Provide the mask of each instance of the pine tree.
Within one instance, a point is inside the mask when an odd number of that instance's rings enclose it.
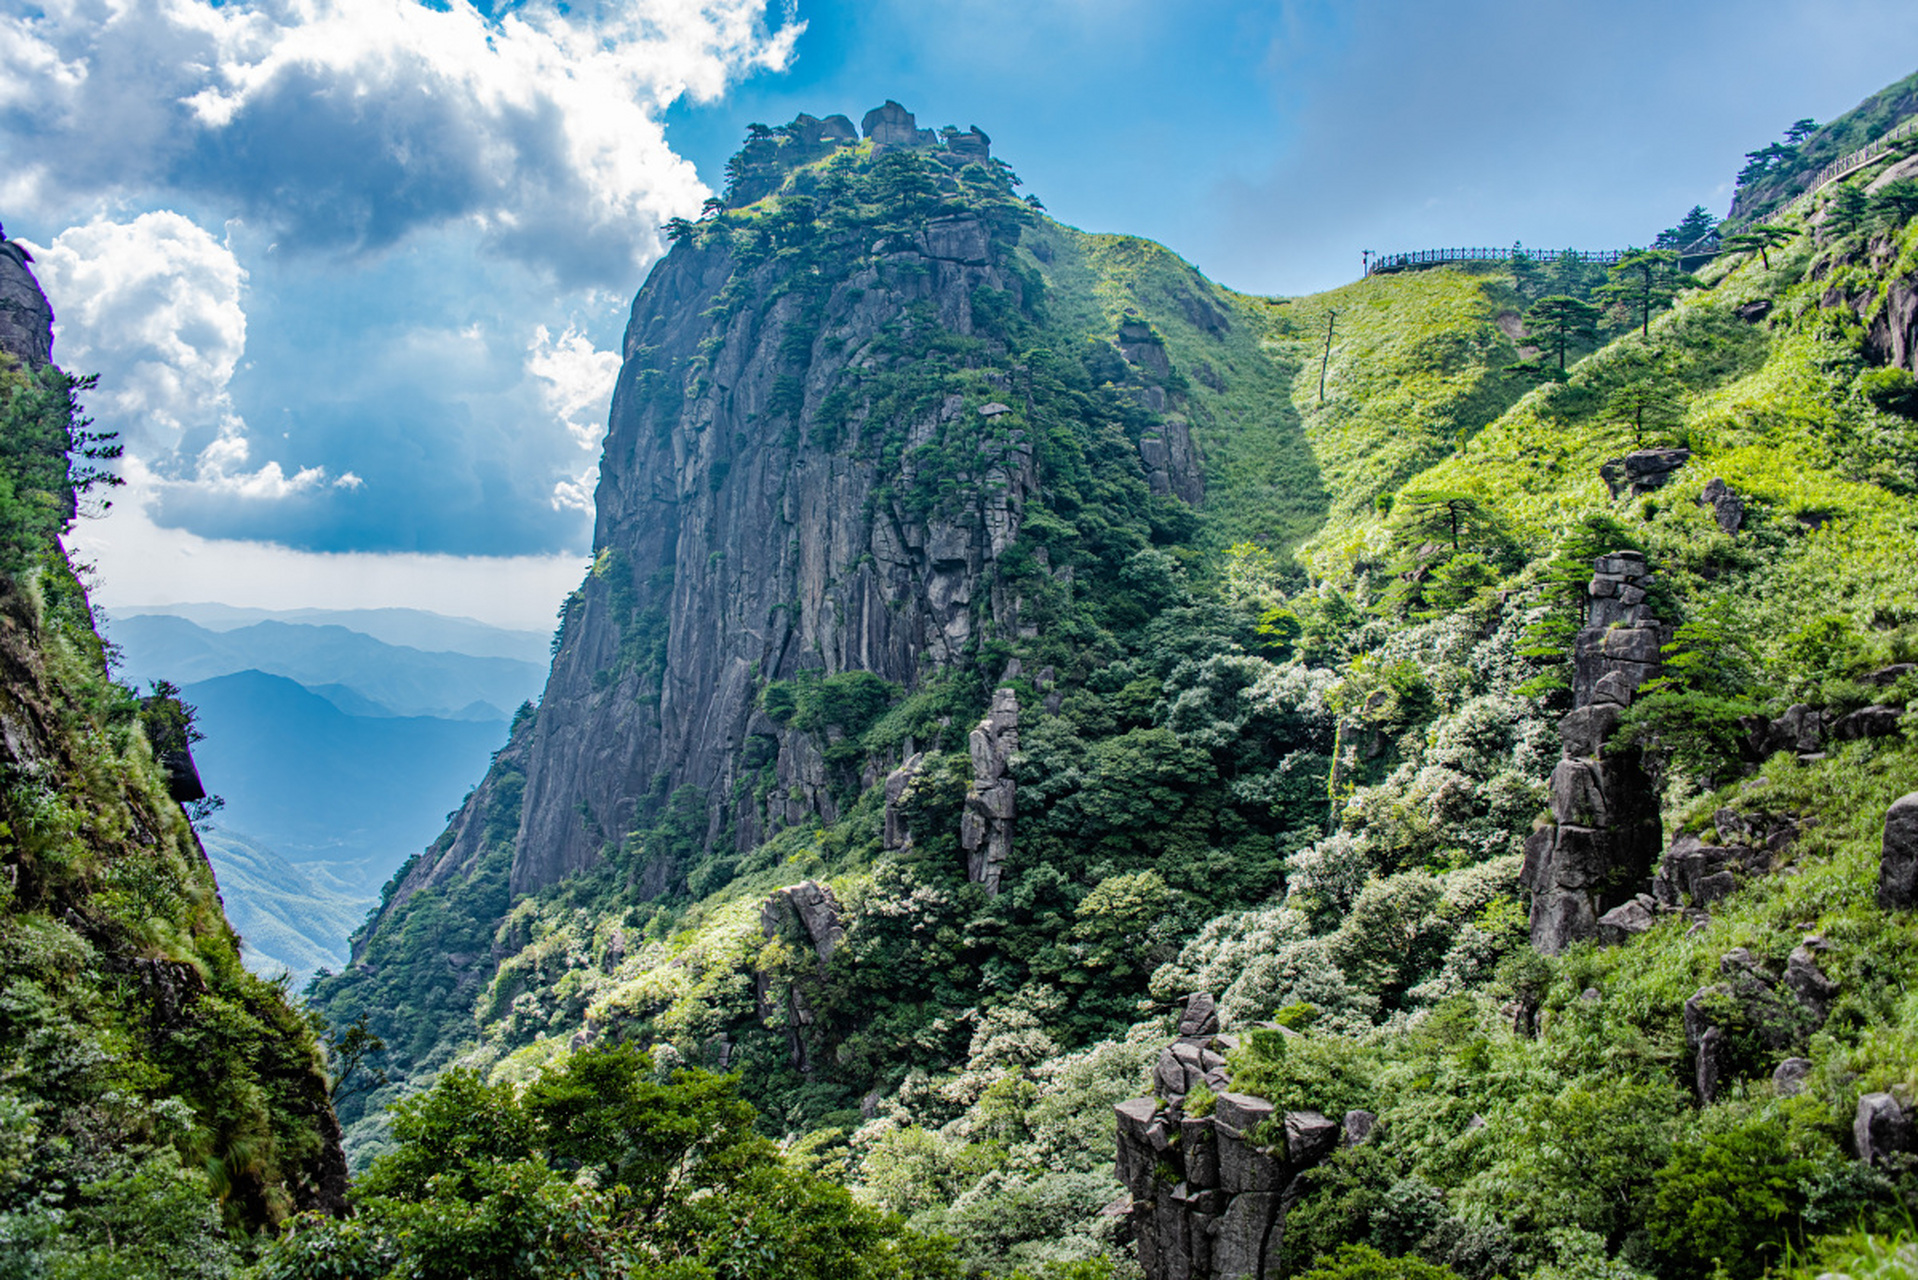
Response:
[[[1553,295],[1542,298],[1525,313],[1526,335],[1545,352],[1555,358],[1558,372],[1562,376],[1566,368],[1569,349],[1578,342],[1595,338],[1600,308],[1567,295]]]
[[[1695,205],[1677,225],[1660,233],[1654,242],[1654,247],[1661,249],[1685,250],[1711,238],[1718,225],[1717,219],[1701,205]]]
[[[1634,249],[1609,269],[1609,282],[1595,290],[1598,296],[1622,309],[1629,319],[1635,312],[1642,337],[1649,335],[1649,318],[1653,311],[1669,304],[1681,288],[1694,287],[1698,282],[1678,269],[1678,253],[1672,250],[1658,249]]]
[[[1678,424],[1683,415],[1682,389],[1668,367],[1665,354],[1652,348],[1626,351],[1616,367],[1626,378],[1607,397],[1602,412],[1605,420],[1629,428],[1634,448],[1644,448],[1649,438],[1654,439]]]
[[[1859,187],[1843,183],[1836,189],[1826,207],[1824,225],[1836,236],[1850,235],[1861,228],[1869,215],[1869,199]]]
[[[1770,248],[1781,247],[1800,234],[1797,230],[1766,224],[1759,224],[1739,231],[1725,237],[1722,242],[1722,252],[1755,252],[1759,254],[1764,270],[1769,270],[1768,252]]]

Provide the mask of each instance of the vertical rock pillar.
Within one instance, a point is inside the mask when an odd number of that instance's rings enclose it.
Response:
[[[1531,895],[1530,926],[1533,944],[1543,953],[1556,954],[1572,942],[1599,934],[1599,916],[1631,899],[1650,874],[1661,846],[1662,828],[1656,796],[1635,749],[1609,747],[1606,741],[1640,686],[1658,670],[1666,630],[1646,601],[1651,578],[1642,554],[1619,551],[1595,560],[1585,622],[1574,644],[1574,710],[1559,722],[1564,754],[1550,781],[1552,823],[1527,839],[1522,880]]]
[[[1015,690],[1003,686],[994,692],[988,713],[968,736],[973,774],[961,817],[960,838],[966,855],[968,882],[984,884],[989,895],[996,896],[999,889],[1001,869],[1012,848],[1016,785],[1010,774],[1010,759],[1018,747],[1018,704]]]

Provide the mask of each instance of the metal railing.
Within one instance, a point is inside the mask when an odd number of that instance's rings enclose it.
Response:
[[[1611,267],[1633,250],[1534,250],[1515,248],[1452,248],[1378,254],[1366,251],[1364,274],[1369,275],[1435,265],[1477,262],[1509,262],[1519,253],[1537,263],[1552,263],[1569,253],[1578,261]],[[1866,146],[1840,157],[1818,171],[1805,190],[1770,215],[1776,217],[1802,212],[1822,189],[1869,165],[1899,141],[1918,134],[1918,116],[1913,116],[1897,125]],[[1717,253],[1716,245],[1702,241],[1680,251],[1681,258],[1704,260]]]
[[[1367,255],[1365,267],[1366,275],[1432,265],[1465,262],[1508,262],[1517,254],[1537,263],[1555,262],[1569,253],[1576,261],[1608,266],[1615,264],[1632,250],[1532,250],[1519,247],[1499,248],[1454,248]]]
[[[1866,146],[1839,158],[1817,172],[1806,189],[1777,210],[1773,216],[1780,216],[1799,212],[1808,207],[1813,197],[1824,188],[1864,167],[1885,153],[1894,143],[1918,133],[1918,115],[1894,127]]]

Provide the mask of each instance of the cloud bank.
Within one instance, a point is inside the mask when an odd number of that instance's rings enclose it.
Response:
[[[801,26],[767,21],[765,0],[649,0],[568,6],[537,0],[493,20],[464,0],[433,9],[409,0],[263,0],[233,5],[187,0],[53,0],[36,10],[0,14],[0,135],[21,163],[0,180],[0,202],[48,208],[159,191],[184,193],[273,230],[286,249],[359,253],[393,246],[413,231],[462,220],[482,229],[487,249],[545,269],[562,285],[621,284],[657,252],[656,228],[663,217],[695,207],[705,193],[692,167],[670,150],[657,115],[682,97],[709,102],[742,74],[785,66]]]
[[[660,251],[661,220],[695,210],[709,191],[668,144],[660,117],[671,104],[711,102],[743,77],[787,66],[803,26],[779,0],[546,0],[492,9],[462,0],[50,0],[0,8],[0,205],[17,235],[28,230],[58,319],[55,357],[68,369],[102,374],[88,409],[127,442],[130,485],[110,521],[120,564],[136,536],[198,539],[195,549],[142,567],[176,576],[174,598],[214,598],[221,588],[190,581],[219,542],[281,548],[310,570],[305,553],[516,558],[579,555],[590,534],[591,497],[613,380],[619,307]]]

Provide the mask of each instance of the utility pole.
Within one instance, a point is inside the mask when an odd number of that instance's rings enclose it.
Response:
[[[1322,405],[1325,398],[1325,385],[1332,343],[1337,312],[1333,310],[1328,310],[1327,318],[1328,323],[1324,354],[1322,361],[1321,376],[1319,385],[1318,400]]]

